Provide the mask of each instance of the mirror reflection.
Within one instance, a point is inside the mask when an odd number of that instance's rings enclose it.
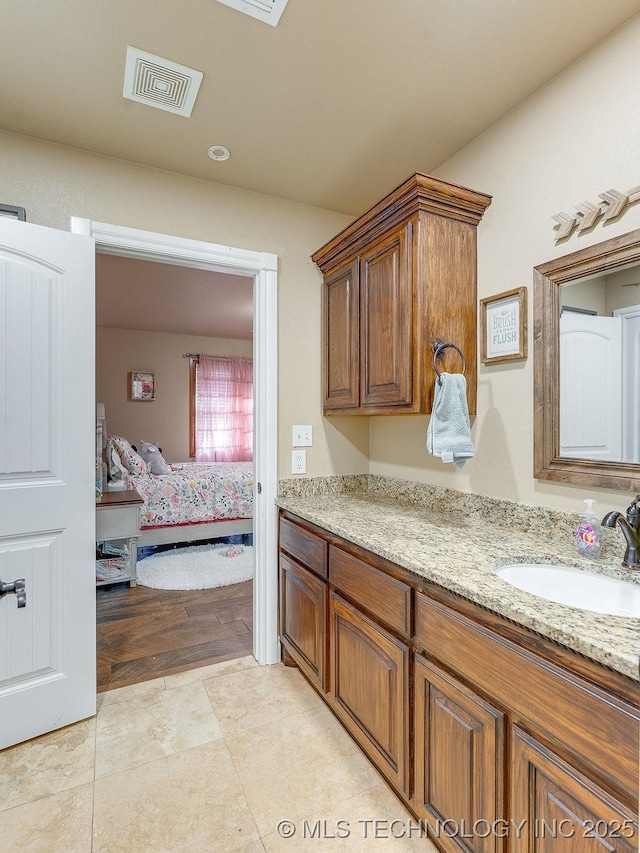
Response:
[[[601,461],[640,463],[640,264],[618,267],[612,272],[572,281],[560,286],[560,383],[559,396],[560,456]]]

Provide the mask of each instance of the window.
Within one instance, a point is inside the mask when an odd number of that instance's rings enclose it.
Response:
[[[191,453],[198,462],[220,462],[253,461],[253,359],[244,357],[200,355],[191,362]]]

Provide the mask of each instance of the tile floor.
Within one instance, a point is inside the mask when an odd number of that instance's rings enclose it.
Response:
[[[297,670],[280,665],[260,668],[250,656],[99,694],[97,717],[0,752],[0,848],[3,853],[169,853],[295,853],[323,848],[340,853],[364,850],[435,851],[428,840],[421,838],[416,824]],[[295,837],[283,838],[276,828],[281,820],[291,821]]]

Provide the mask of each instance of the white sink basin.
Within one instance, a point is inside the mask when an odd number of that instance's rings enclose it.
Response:
[[[496,573],[514,587],[551,601],[585,610],[617,616],[640,618],[640,585],[621,581],[612,578],[575,569],[547,564],[514,564],[495,568]]]

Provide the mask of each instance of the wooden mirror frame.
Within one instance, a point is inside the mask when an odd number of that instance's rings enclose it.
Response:
[[[560,363],[559,340],[560,304],[558,286],[585,277],[612,271],[621,266],[640,262],[640,229],[534,267],[534,478],[561,481],[567,483],[630,491],[640,491],[640,464],[583,459],[559,456],[559,391]]]

